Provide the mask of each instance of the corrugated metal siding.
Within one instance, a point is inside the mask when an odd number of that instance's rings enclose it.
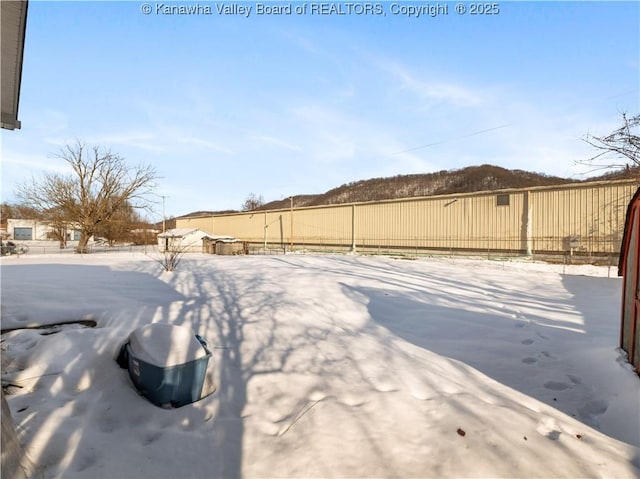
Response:
[[[532,209],[532,237],[535,251],[568,251],[570,238],[576,237],[579,244],[577,251],[588,253],[605,253],[619,251],[624,225],[626,206],[637,188],[637,182],[625,184],[603,184],[557,189],[532,191],[530,198]]]
[[[217,233],[233,236],[245,241],[256,242],[260,242],[264,240],[265,232],[265,226],[271,219],[263,212],[247,213],[237,215],[228,215],[216,217],[215,227],[217,231],[224,231],[224,233]]]
[[[388,246],[405,248],[456,249],[487,249],[518,250],[522,248],[521,241],[523,197],[525,192],[509,193],[509,206],[497,206],[496,193],[474,196],[449,196],[367,204],[356,206],[356,243],[365,247]]]
[[[352,244],[352,205],[339,205],[339,206],[294,210],[293,218],[294,232],[294,242],[304,244],[329,245],[342,245],[347,246]]]
[[[563,252],[569,251],[571,237],[576,237],[578,241],[577,253],[614,253],[619,251],[624,225],[626,207],[638,186],[638,180],[625,181],[584,183],[559,187],[544,187],[451,195],[321,207],[294,208],[293,213],[293,242],[297,245],[318,245],[366,248],[438,249],[449,250]],[[292,241],[291,209],[220,215],[204,218],[179,218],[176,227],[197,227],[213,234],[231,235],[248,242],[287,245]],[[508,195],[508,204],[500,205],[497,198]]]
[[[215,220],[213,216],[209,216],[207,217],[181,218],[176,220],[176,228],[197,228],[209,233],[213,233]]]

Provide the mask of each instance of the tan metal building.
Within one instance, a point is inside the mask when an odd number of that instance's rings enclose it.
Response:
[[[430,250],[500,252],[524,254],[543,253],[565,253],[595,255],[617,255],[620,249],[627,205],[638,187],[640,179],[577,183],[558,186],[500,190],[372,202],[297,208],[178,218],[177,228],[199,228],[211,234],[231,235],[243,241],[269,248],[307,248],[320,247],[325,249],[362,251],[391,250],[425,252]]]

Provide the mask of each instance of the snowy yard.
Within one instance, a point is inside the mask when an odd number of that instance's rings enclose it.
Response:
[[[2,329],[93,318],[98,327],[67,326],[58,331],[24,328],[2,335],[3,377],[23,388],[12,387],[7,397],[24,447],[45,478],[382,477],[634,477],[640,476],[640,381],[618,348],[621,279],[607,276],[607,269],[588,266],[561,267],[541,264],[463,259],[400,260],[385,257],[292,255],[257,257],[188,256],[175,273],[162,273],[158,264],[139,253],[23,256],[2,258]],[[134,328],[152,322],[183,323],[208,340],[217,368],[217,392],[204,400],[176,409],[159,409],[137,394],[128,376],[113,359],[119,345]]]

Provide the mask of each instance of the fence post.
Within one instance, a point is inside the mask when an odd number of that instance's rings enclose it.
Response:
[[[352,211],[351,232],[351,252],[354,253],[356,252],[356,246],[355,231],[356,217],[355,219],[356,211],[356,207],[354,203],[352,206]]]

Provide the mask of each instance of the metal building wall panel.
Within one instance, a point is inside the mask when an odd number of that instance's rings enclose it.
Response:
[[[614,253],[619,251],[624,225],[626,206],[638,187],[636,179],[523,189],[518,189],[328,206],[295,208],[292,213],[290,209],[236,213],[204,218],[182,218],[177,220],[177,227],[197,227],[214,234],[224,234],[255,243],[288,244],[292,241],[297,245],[357,246],[367,248],[441,249],[446,250],[565,252],[577,241],[575,251],[583,253]]]
[[[352,228],[351,205],[341,205],[329,207],[320,207],[305,209],[294,209],[293,216],[293,227],[294,243],[298,244],[315,245],[351,245]]]
[[[208,233],[213,234],[213,225],[216,220],[214,216],[205,216],[207,217],[202,217],[180,218],[176,219],[176,228],[197,228]]]
[[[255,242],[264,241],[266,220],[263,213],[256,212],[252,214],[246,213],[238,215],[227,215],[216,217],[213,234],[224,235],[229,235],[247,241]]]
[[[370,203],[356,206],[356,244],[365,247],[388,246],[399,245],[403,236],[405,236],[399,227],[402,221],[401,217],[402,213],[400,204],[387,202],[380,203]]]
[[[571,249],[572,237],[577,245],[576,251],[584,253],[610,253],[618,251],[623,230],[626,205],[637,188],[637,183],[627,184],[608,184],[570,186],[560,189],[534,190],[531,195],[532,209],[532,233],[535,251],[565,252]]]

